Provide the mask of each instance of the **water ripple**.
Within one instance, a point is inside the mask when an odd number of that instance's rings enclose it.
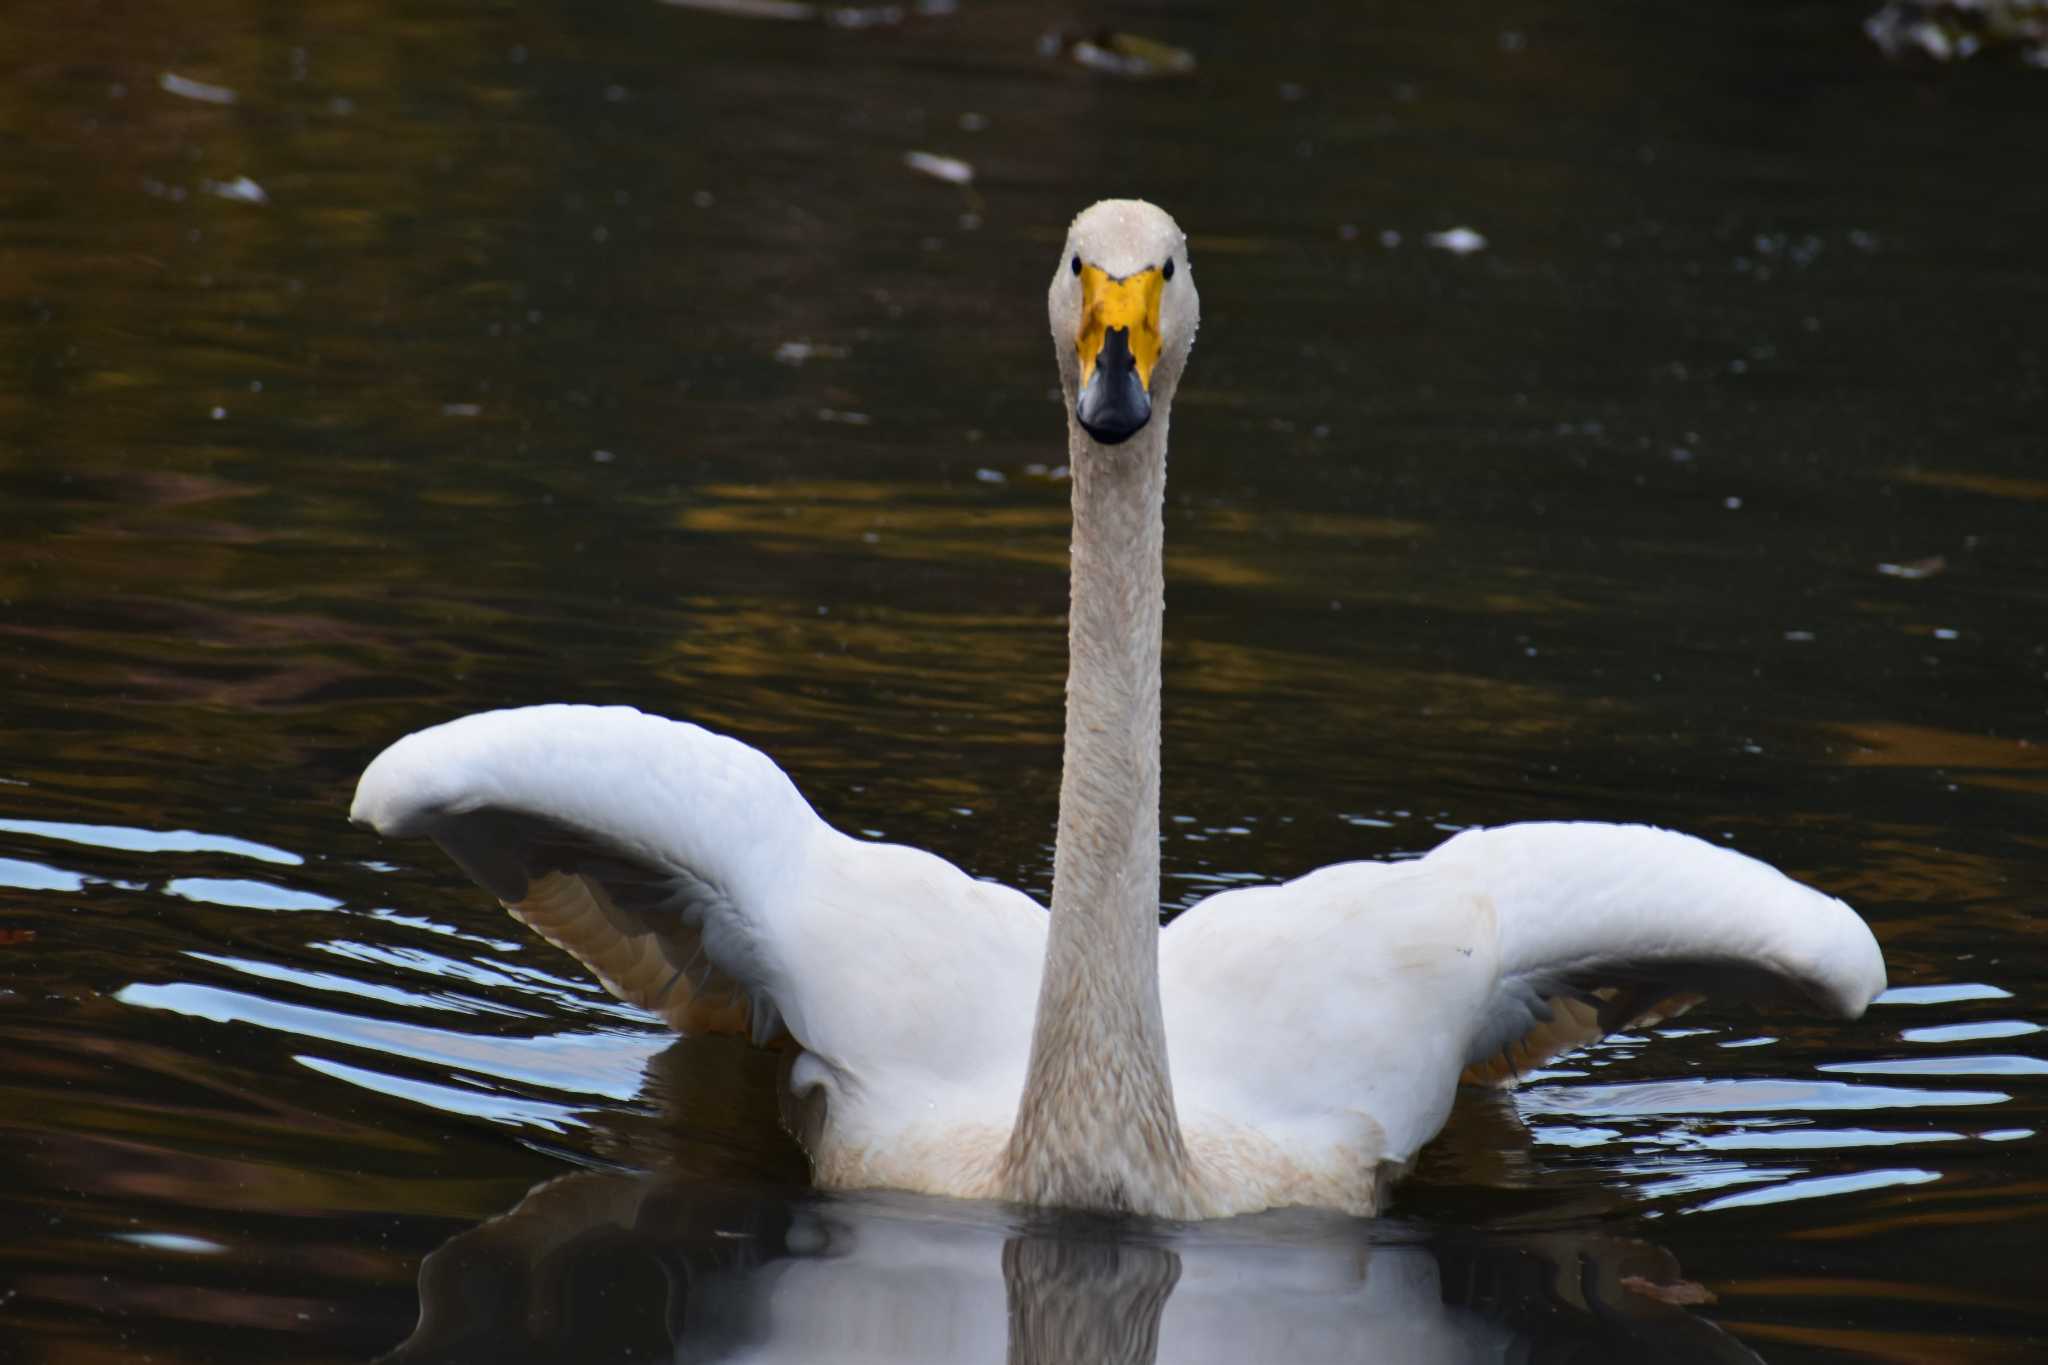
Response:
[[[304,859],[299,855],[272,846],[232,836],[209,834],[190,830],[158,831],[115,825],[100,825],[21,819],[0,819],[0,831],[129,852],[213,852],[226,853],[268,863],[293,866],[303,865]]]
[[[1827,1176],[1787,1180],[1763,1189],[1748,1190],[1707,1201],[1690,1211],[1705,1212],[1742,1207],[1750,1207],[1866,1191],[1894,1186],[1930,1183],[1941,1179],[1938,1172],[1915,1168],[1891,1168]]]
[[[293,1035],[339,1043],[439,1067],[462,1070],[562,1092],[625,1101],[637,1094],[645,1059],[674,1041],[667,1034],[561,1033],[525,1038],[479,1036],[408,1022],[380,1020],[188,982],[156,984],[133,983],[114,993],[114,999],[133,1007],[164,1010],[219,1023],[244,1023]]]
[[[316,1072],[383,1094],[435,1109],[511,1125],[537,1127],[556,1134],[587,1125],[574,1109],[530,1098],[504,1095],[402,1077],[304,1054],[294,1056],[296,1062]]]
[[[327,911],[341,908],[341,901],[315,893],[287,888],[256,880],[193,877],[172,879],[163,886],[163,893],[189,900],[232,908],[295,911]]]
[[[87,879],[79,874],[43,864],[24,860],[0,857],[0,886],[26,890],[44,890],[76,892],[83,888]]]
[[[1662,1115],[1786,1111],[1878,1110],[1887,1108],[1956,1107],[2005,1103],[2011,1096],[1995,1091],[1914,1089],[1843,1082],[1766,1079],[1719,1080],[1699,1079],[1604,1085],[1541,1086],[1515,1095],[1518,1107],[1527,1114],[1606,1115]]]

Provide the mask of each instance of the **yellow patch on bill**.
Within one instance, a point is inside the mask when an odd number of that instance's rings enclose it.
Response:
[[[1158,267],[1140,271],[1118,281],[1096,266],[1083,264],[1081,275],[1083,297],[1082,320],[1076,344],[1080,363],[1080,382],[1084,387],[1091,380],[1109,328],[1128,328],[1128,341],[1140,382],[1149,394],[1151,374],[1160,354],[1159,306],[1166,279]]]

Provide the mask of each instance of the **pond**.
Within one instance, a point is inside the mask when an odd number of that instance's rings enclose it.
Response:
[[[2048,1212],[2048,937],[2039,914],[2048,850],[2048,179],[2048,73],[1991,54],[1947,67],[1888,61],[1861,32],[1866,6],[1109,5],[1067,33],[1015,0],[840,8],[765,1],[121,6],[28,0],[0,18],[0,1031],[0,1355],[25,1361],[792,1359],[2035,1359],[2048,1345],[2038,1253]],[[1743,849],[1857,905],[1885,946],[1893,989],[1859,1022],[1717,1004],[1569,1057],[1500,1096],[1470,1096],[1381,1220],[1293,1212],[1194,1228],[815,1190],[775,1115],[776,1059],[726,1038],[675,1039],[511,921],[430,846],[382,843],[345,822],[356,774],[392,738],[464,712],[551,699],[625,703],[702,722],[766,749],[840,829],[921,846],[1042,899],[1049,889],[1064,669],[1068,484],[1043,292],[1074,211],[1124,193],[1165,204],[1190,232],[1206,310],[1178,413],[1167,513],[1164,909],[1343,859],[1412,856],[1462,828],[1542,817],[1650,821]]]

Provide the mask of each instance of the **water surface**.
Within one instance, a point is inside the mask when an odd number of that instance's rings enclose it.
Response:
[[[2048,1160],[2042,888],[2047,621],[2044,73],[1985,64],[1935,72],[1887,65],[1859,34],[1859,6],[1115,8],[1101,19],[1193,52],[1186,77],[1124,81],[1064,57],[1038,6],[930,5],[863,27],[642,3],[501,8],[206,2],[162,14],[33,2],[0,17],[0,910],[0,1345],[20,1360],[788,1358],[1102,1354],[1459,1358],[1517,1344],[1533,1358],[2025,1360],[2048,1346],[2037,1281]],[[1173,433],[1166,675],[1165,906],[1346,858],[1410,855],[1467,826],[1563,815],[1666,823],[1766,858],[1860,907],[1885,945],[1895,989],[1860,1023],[1714,1007],[1603,1045],[1459,1113],[1384,1221],[1278,1216],[1227,1230],[1158,1228],[811,1192],[773,1117],[774,1061],[727,1040],[672,1040],[494,909],[428,848],[382,845],[343,822],[355,773],[390,738],[471,709],[556,699],[631,703],[720,727],[770,751],[840,827],[921,845],[1043,897],[1058,776],[1067,491],[1042,292],[1070,214],[1114,192],[1156,198],[1191,230],[1207,315]],[[918,172],[912,151],[966,161],[968,186]],[[1429,245],[1455,227],[1485,239],[1465,255]]]

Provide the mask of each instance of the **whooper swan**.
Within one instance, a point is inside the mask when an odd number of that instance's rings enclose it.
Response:
[[[1386,1184],[1443,1125],[1461,1079],[1492,1080],[1713,990],[1785,994],[1853,1018],[1886,984],[1873,935],[1850,908],[1736,852],[1651,827],[1546,822],[1464,832],[1414,862],[1337,864],[1282,885],[1224,891],[1160,929],[1158,914],[1163,495],[1170,406],[1197,328],[1198,298],[1183,235],[1166,213],[1139,201],[1104,201],[1074,220],[1050,289],[1049,313],[1069,415],[1073,518],[1068,704],[1050,915],[1022,893],[976,880],[929,852],[850,838],[824,823],[770,758],[730,738],[628,709],[551,705],[474,715],[404,737],[361,777],[352,818],[389,836],[430,836],[515,916],[586,964],[612,992],[686,1030],[793,1039],[792,1110],[820,1182],[1193,1218],[1305,1204],[1372,1213]]]

